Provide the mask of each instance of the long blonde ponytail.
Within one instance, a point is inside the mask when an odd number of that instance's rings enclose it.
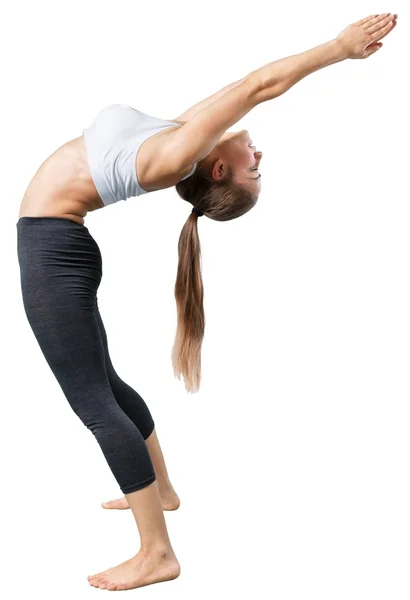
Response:
[[[198,392],[201,373],[201,349],[205,328],[205,318],[203,304],[204,291],[201,270],[201,252],[197,221],[199,217],[192,211],[182,230],[178,245],[178,254],[179,258],[176,282],[174,290],[177,308],[177,331],[172,353],[172,360],[175,376],[180,378],[181,373],[184,377],[186,390],[190,392]]]
[[[181,232],[178,245],[178,267],[174,293],[177,307],[177,328],[175,341],[172,351],[172,362],[175,376],[179,379],[182,374],[187,392],[198,392],[201,376],[201,348],[205,330],[205,319],[203,303],[204,291],[201,270],[201,250],[198,232],[198,214],[192,211]],[[190,177],[176,184],[176,190],[180,197],[192,205],[206,217],[214,221],[227,221],[241,216],[247,212],[256,204],[258,197],[242,184],[236,181],[232,168],[228,165],[226,177],[215,181],[211,175],[212,165],[206,167],[199,162],[196,170]]]

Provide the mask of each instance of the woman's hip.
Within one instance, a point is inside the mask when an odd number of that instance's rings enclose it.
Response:
[[[26,311],[42,311],[57,310],[64,307],[79,308],[87,310],[96,308],[96,294],[102,278],[102,256],[97,243],[91,235],[87,227],[74,221],[61,217],[21,217],[17,222],[17,251],[20,270],[23,299]]]

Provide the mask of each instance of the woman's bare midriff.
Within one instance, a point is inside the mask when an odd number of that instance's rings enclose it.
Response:
[[[94,184],[89,170],[84,138],[80,136],[64,144],[43,162],[30,182],[20,205],[19,217],[28,216],[36,217],[45,216],[64,217],[83,224],[87,212],[95,210],[104,206]]]
[[[93,181],[89,168],[84,138],[82,135],[64,144],[45,160],[39,168],[30,182],[25,192],[20,206],[19,217],[28,216],[36,217],[45,216],[63,217],[82,224],[87,213],[96,210],[105,206],[100,197]],[[171,134],[174,128],[166,128],[144,141],[138,154],[138,172],[140,176],[139,181],[142,188],[151,192],[162,187],[155,187],[154,182],[146,181],[143,176],[147,162],[147,156],[155,156],[159,136]],[[161,181],[161,173],[154,178],[167,186],[168,181]],[[177,182],[179,177],[175,173]]]

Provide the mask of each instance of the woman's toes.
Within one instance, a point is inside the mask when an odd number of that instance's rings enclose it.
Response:
[[[113,583],[109,583],[106,588],[109,591],[113,591],[117,590],[117,584],[116,584],[112,582]]]
[[[104,589],[106,588],[112,583],[109,577],[105,576],[106,577],[101,578],[99,582],[98,581],[98,586],[100,589]]]
[[[93,576],[89,579],[89,582],[90,584],[98,587],[98,586],[104,579],[104,575],[102,574],[98,574]]]

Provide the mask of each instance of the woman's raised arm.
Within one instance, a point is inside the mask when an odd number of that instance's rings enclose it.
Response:
[[[349,58],[356,59],[362,59],[367,58],[382,46],[379,42],[395,27],[397,15],[385,13],[380,15],[372,15],[364,18],[346,27],[336,38],[304,52],[269,63],[253,72],[254,75],[260,79],[258,103],[266,101],[285,93],[292,86],[306,76],[326,66]]]
[[[167,165],[171,173],[177,173],[185,170],[209,154],[225,131],[241,119],[253,108],[261,103],[279,96],[307,75],[331,64],[350,58],[367,58],[382,46],[379,41],[395,27],[397,15],[388,14],[372,15],[348,26],[334,39],[297,55],[291,56],[269,63],[258,69],[253,71],[223,95],[197,113],[161,145],[161,160],[162,168]]]

